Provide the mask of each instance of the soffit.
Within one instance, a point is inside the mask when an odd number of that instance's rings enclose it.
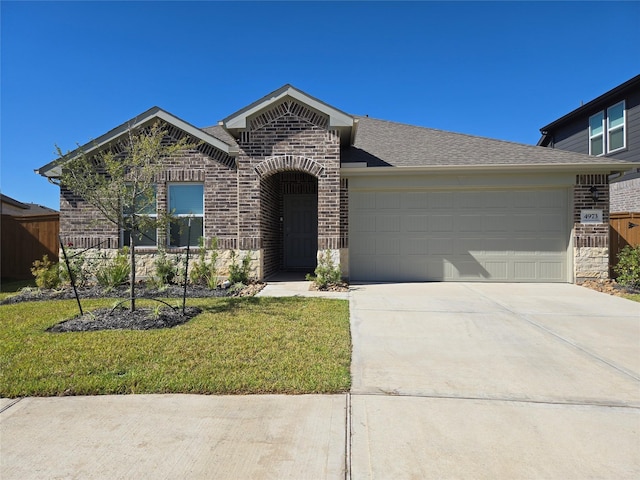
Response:
[[[60,177],[62,165],[76,157],[82,152],[86,154],[98,151],[115,142],[130,130],[139,128],[153,123],[158,120],[162,121],[183,131],[196,139],[205,143],[230,156],[237,156],[237,146],[227,144],[209,133],[190,124],[158,107],[152,108],[122,124],[94,140],[80,147],[34,171],[44,177],[55,178]]]

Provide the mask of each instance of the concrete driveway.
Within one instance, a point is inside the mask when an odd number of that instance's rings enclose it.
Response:
[[[434,283],[354,286],[351,296],[351,319],[354,348],[352,365],[353,383],[351,401],[351,478],[484,478],[527,479],[640,478],[640,304],[570,285]]]

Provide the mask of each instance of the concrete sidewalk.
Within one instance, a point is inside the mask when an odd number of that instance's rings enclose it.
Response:
[[[97,479],[343,479],[345,468],[345,427],[346,395],[259,396],[139,395],[36,398],[23,398],[0,414],[1,449],[0,454],[0,479],[7,480],[51,479],[56,478]],[[3,399],[3,407],[11,402]]]
[[[256,296],[259,297],[289,297],[293,296],[304,297],[330,298],[337,299],[349,299],[349,292],[314,291],[310,289],[312,281],[301,280],[299,275],[289,275],[287,276],[280,276],[274,280],[269,280],[266,285]]]

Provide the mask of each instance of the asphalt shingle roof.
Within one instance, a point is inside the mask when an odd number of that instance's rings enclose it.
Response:
[[[236,141],[232,135],[223,127],[219,125],[215,125],[201,129],[205,132],[223,142],[231,146],[237,147],[238,145]]]
[[[364,117],[358,117],[358,123],[355,144],[342,152],[342,162],[367,162],[367,167],[385,166],[408,167],[433,166],[515,165],[555,165],[570,164],[574,165],[600,163],[603,159],[582,154],[555,149],[534,146],[421,127]],[[625,164],[625,162],[607,158],[605,162]]]

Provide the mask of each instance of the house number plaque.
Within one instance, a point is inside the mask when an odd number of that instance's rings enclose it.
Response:
[[[587,209],[589,210],[581,210],[581,224],[596,224],[603,223],[603,210]]]

